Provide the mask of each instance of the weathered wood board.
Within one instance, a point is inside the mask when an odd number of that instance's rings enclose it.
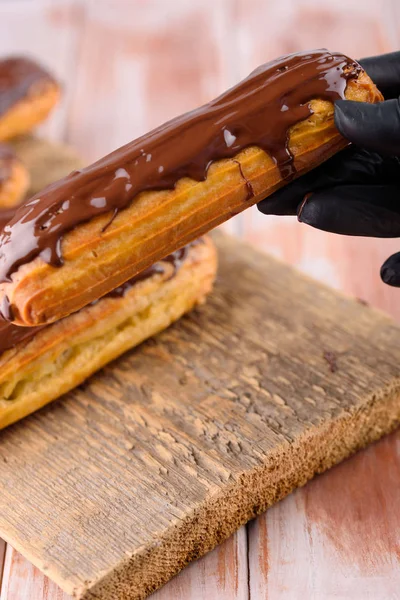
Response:
[[[83,599],[140,599],[168,580],[188,562],[208,551],[242,524],[297,487],[371,441],[393,429],[400,421],[400,328],[384,315],[317,284],[284,265],[232,239],[219,237],[221,266],[215,292],[207,303],[167,331],[123,357],[69,395],[0,434],[0,535],[70,594]]]

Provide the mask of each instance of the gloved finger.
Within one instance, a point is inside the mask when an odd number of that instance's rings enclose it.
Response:
[[[393,255],[387,259],[381,268],[380,274],[383,282],[389,285],[396,287],[400,287],[400,252]]]
[[[348,186],[340,186],[316,192],[308,197],[299,207],[298,216],[299,221],[325,231],[339,234],[383,238],[400,237],[400,216],[399,187],[394,185],[353,185]]]
[[[299,205],[308,193],[345,184],[369,183],[398,181],[400,169],[397,159],[384,159],[380,155],[357,148],[351,147],[339,153],[315,169],[295,180],[260,202],[257,207],[263,214],[278,215],[296,215]]]
[[[383,94],[386,99],[395,98],[400,95],[400,52],[394,52],[377,56],[369,57],[362,59],[359,62]]]
[[[389,156],[400,155],[400,103],[398,98],[375,104],[343,100],[338,100],[335,104],[335,124],[341,134],[350,141],[360,147],[382,153],[384,155]]]

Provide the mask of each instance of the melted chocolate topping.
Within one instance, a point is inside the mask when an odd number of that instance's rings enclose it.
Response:
[[[143,280],[148,278],[157,273],[165,273],[164,263],[166,262],[173,265],[173,271],[170,278],[174,276],[186,258],[190,247],[201,241],[196,239],[196,241],[172,253],[161,261],[156,263],[150,267],[139,273],[123,284],[106,295],[109,297],[120,297],[125,295],[126,291],[130,289],[135,284]]]
[[[0,115],[3,115],[17,103],[27,97],[35,85],[39,82],[55,82],[51,75],[37,63],[24,57],[11,57],[0,61]]]
[[[288,131],[295,124],[309,117],[313,113],[308,102],[316,98],[334,101],[344,96],[348,78],[355,78],[362,69],[359,65],[341,54],[318,50],[284,57],[260,67],[246,79],[210,103],[173,120],[119,149],[85,169],[77,171],[49,186],[24,204],[5,227],[0,237],[0,281],[7,281],[20,265],[27,263],[39,255],[45,261],[55,266],[62,264],[61,242],[65,233],[101,214],[109,213],[113,215],[130,205],[137,194],[145,190],[171,190],[180,178],[189,177],[198,181],[204,180],[211,162],[234,156],[246,147],[259,146],[271,156],[286,179],[292,178],[295,173],[293,158],[288,146]]]
[[[165,271],[165,262],[172,264],[173,268],[170,279],[174,276],[184,261],[187,257],[190,247],[196,244],[201,243],[200,239],[171,254],[161,261],[155,264],[137,275],[105,296],[106,297],[118,298],[122,297],[136,284],[156,274],[163,274]],[[26,341],[34,337],[38,332],[47,326],[31,327],[23,327],[17,326],[7,321],[2,320],[0,316],[0,354],[12,348],[22,341]],[[97,301],[91,304],[95,304],[99,301]]]
[[[44,328],[42,327],[19,327],[12,324],[8,322],[4,321],[0,317],[0,354],[5,351],[12,348],[19,343],[25,340],[27,340],[35,336],[37,332]]]

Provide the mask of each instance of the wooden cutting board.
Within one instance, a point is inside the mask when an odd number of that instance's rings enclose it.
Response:
[[[309,280],[295,271],[231,238],[217,237],[220,250],[220,272],[215,291],[207,303],[162,334],[116,361],[74,392],[0,434],[0,535],[76,599],[140,600],[178,572],[183,566],[211,549],[240,526],[294,489],[395,427],[400,421],[400,329],[388,317]]]

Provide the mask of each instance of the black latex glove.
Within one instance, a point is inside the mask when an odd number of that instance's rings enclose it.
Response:
[[[400,51],[380,56],[363,59],[360,63],[388,100],[377,104],[371,104],[340,100],[335,103],[335,123],[341,134],[354,144],[314,170],[294,181],[281,190],[259,203],[258,208],[263,214],[286,215],[297,215],[300,221],[322,230],[340,234],[383,238],[400,237]],[[400,252],[390,257],[381,268],[381,276],[384,282],[400,288]]]

